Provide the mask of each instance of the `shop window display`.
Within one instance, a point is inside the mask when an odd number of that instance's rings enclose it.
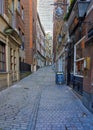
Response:
[[[84,76],[84,71],[85,59],[83,53],[84,49],[84,45],[82,44],[84,44],[84,40],[82,40],[75,45],[75,49],[74,62],[74,74],[77,75]]]

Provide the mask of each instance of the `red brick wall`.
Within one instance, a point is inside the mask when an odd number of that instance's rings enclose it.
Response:
[[[21,18],[21,16],[17,10],[16,13],[16,25],[17,29],[20,28],[22,30],[20,31],[24,33],[25,29],[24,28],[24,22]]]
[[[33,24],[32,22],[33,28],[33,33],[32,31],[33,38],[32,36],[33,42],[32,40],[33,44],[33,55],[35,54],[36,50],[36,27],[37,15],[37,0],[36,1],[34,0],[33,0],[32,13],[33,15],[32,16]],[[35,65],[35,61],[33,56],[33,65],[34,63]]]
[[[84,87],[84,91],[91,93],[93,93],[93,86],[90,84],[93,84],[93,39],[92,41],[92,45],[88,45],[85,49],[84,56],[86,57],[90,57],[90,68],[87,72],[87,76],[85,77],[84,78],[84,83],[83,81]],[[92,25],[91,23],[87,24],[89,23],[86,23],[86,30],[88,34],[88,32],[92,27],[93,29],[93,10],[92,10],[86,18],[86,20],[84,21],[89,22],[87,21],[92,22]],[[89,44],[88,38],[86,39],[88,42]]]
[[[4,0],[5,4],[4,2],[4,12],[8,17],[8,0]]]
[[[83,84],[84,88],[84,91],[90,92],[91,90],[91,76],[92,64],[92,60],[93,54],[92,56],[93,47],[87,47],[86,49],[85,47],[85,52],[84,56],[87,57],[89,56],[91,59],[91,64],[90,68],[87,72],[87,74],[84,78]]]
[[[25,6],[25,15],[24,13],[25,17],[25,53],[26,57],[25,62],[29,64],[33,63],[32,62],[32,0],[28,1],[30,0],[25,0],[27,1],[24,0]]]
[[[35,24],[33,22],[33,18],[35,22],[36,20],[36,13],[37,11],[36,10],[37,0],[24,0],[25,9],[24,13],[25,11],[25,22],[24,20],[25,24],[25,51],[26,57],[25,62],[29,64],[33,64],[33,39],[35,35],[35,30],[34,30],[35,28]]]

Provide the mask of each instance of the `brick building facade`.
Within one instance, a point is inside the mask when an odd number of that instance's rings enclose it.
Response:
[[[47,32],[46,37],[46,41],[45,39],[46,47],[46,65],[51,65],[52,63],[52,59],[53,61],[52,56],[52,50],[53,52],[52,43],[52,38],[49,32],[48,34]]]
[[[84,29],[86,25],[86,38],[84,51],[84,55],[86,63],[85,70],[85,74],[83,82],[83,102],[86,107],[93,112],[93,2],[92,0],[87,11],[86,17],[84,23],[85,21],[84,27]]]
[[[40,20],[39,14],[37,13],[36,29],[36,49],[35,58],[34,56],[36,63],[36,68],[35,66],[36,69],[42,67],[46,66],[45,65],[46,59],[46,51],[45,38],[45,32]]]
[[[55,66],[56,71],[64,71],[65,73],[65,49],[64,47],[66,42],[65,42],[67,38],[66,32],[67,30],[66,23],[65,23],[63,18],[64,16],[64,12],[65,12],[67,7],[66,4],[67,1],[65,0],[55,0],[54,3],[55,1],[54,13],[54,17],[53,21],[54,19],[53,23],[54,21],[53,26],[53,60],[56,67]]]
[[[77,8],[78,2],[83,2],[75,0],[72,4],[70,8],[72,8],[73,9],[69,11],[68,24],[69,30],[69,34],[71,39],[71,43],[68,46],[68,64],[67,68],[68,72],[68,83],[78,94],[82,95],[82,101],[87,108],[91,111],[93,112],[93,90],[92,86],[93,80],[93,60],[93,24],[93,1],[83,1],[84,2],[88,2],[88,8],[86,8],[84,16],[81,18],[77,13],[79,8]],[[82,7],[81,10],[84,10]]]
[[[33,1],[35,0],[0,0],[0,87],[1,89],[7,86],[9,86],[20,79],[20,73],[21,71],[23,75],[23,72],[31,71],[35,71],[37,66],[36,53],[37,52],[36,47],[36,43],[37,33],[36,26],[38,18],[37,17],[37,0]],[[45,61],[45,56],[44,59]],[[43,54],[42,55],[43,57]]]
[[[17,26],[17,17],[16,19],[17,13],[17,7],[18,3],[17,1],[5,0],[0,0],[0,89],[4,89],[2,88],[9,86],[20,79],[19,64],[19,52],[22,41],[18,33]]]
[[[25,63],[29,64],[31,67],[31,71],[34,71],[35,61],[34,56],[36,49],[35,51],[36,46],[35,48],[36,44],[36,26],[37,12],[37,0],[24,0],[25,9],[24,12],[25,22],[24,20],[25,26],[25,46],[24,44],[25,48],[25,54],[26,58],[25,59]]]
[[[80,96],[81,94],[82,101],[87,108],[91,111],[93,112],[93,21],[93,0],[78,0],[72,0],[70,4],[68,10],[69,11],[64,10],[64,12],[68,12],[64,16],[64,20],[68,20],[67,21],[59,20],[61,19],[56,19],[55,13],[58,11],[55,5],[54,12],[54,40],[53,46],[54,56],[54,61],[56,64],[56,70],[61,71],[62,71],[64,56],[61,56],[61,55],[64,51],[64,46],[65,44],[65,48],[66,52],[64,53],[65,55],[65,63],[66,69],[63,70],[65,70],[67,85],[71,86]],[[63,2],[60,0],[61,1],[57,0],[55,2],[56,6],[58,2]],[[87,7],[84,13],[84,14],[81,12],[83,12],[85,8],[83,8],[83,6]],[[80,11],[81,14],[80,15],[79,16],[79,11],[80,7],[82,7]],[[67,28],[64,30],[65,24],[66,22]],[[82,6],[81,6],[77,4],[82,4]],[[67,29],[68,29],[66,33],[65,30]],[[81,18],[81,16],[82,13],[83,14],[83,15]],[[59,7],[61,7],[60,4]],[[70,38],[70,39],[67,38],[71,37]]]

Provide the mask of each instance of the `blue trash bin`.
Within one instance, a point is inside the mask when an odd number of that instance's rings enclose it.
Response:
[[[56,72],[56,84],[64,84],[65,82],[64,73],[62,72]]]

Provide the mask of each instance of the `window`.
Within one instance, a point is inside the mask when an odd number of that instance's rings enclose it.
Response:
[[[24,34],[22,32],[22,42],[21,49],[24,50]]]
[[[6,69],[5,64],[6,66],[5,57],[5,44],[4,44],[0,42],[0,72],[5,72]]]
[[[10,70],[16,70],[16,51],[11,48],[10,51],[10,61],[11,65],[10,66]]]
[[[18,0],[18,10],[20,13],[20,0]]]
[[[33,22],[34,24],[34,20],[33,18]]]
[[[13,51],[11,47],[10,52],[10,62],[11,66],[10,64],[10,70],[13,70]]]
[[[3,14],[4,8],[4,0],[0,0],[0,14]]]
[[[22,29],[18,28],[18,32],[20,37],[21,37],[21,30]]]
[[[14,52],[14,70],[16,70],[16,51],[14,50],[13,54]]]
[[[92,35],[93,37],[93,27],[90,31],[89,29],[88,36],[89,39]]]
[[[74,58],[74,74],[77,75],[83,76],[84,74],[84,58],[83,54],[84,42],[84,38],[86,37],[84,37],[77,43],[76,44],[74,48],[74,53],[75,51]]]
[[[14,0],[12,0],[12,13],[14,16]]]
[[[22,20],[24,20],[24,8],[22,6]]]
[[[12,22],[12,27],[15,28],[14,15],[14,0],[12,0],[12,20],[11,18]]]

